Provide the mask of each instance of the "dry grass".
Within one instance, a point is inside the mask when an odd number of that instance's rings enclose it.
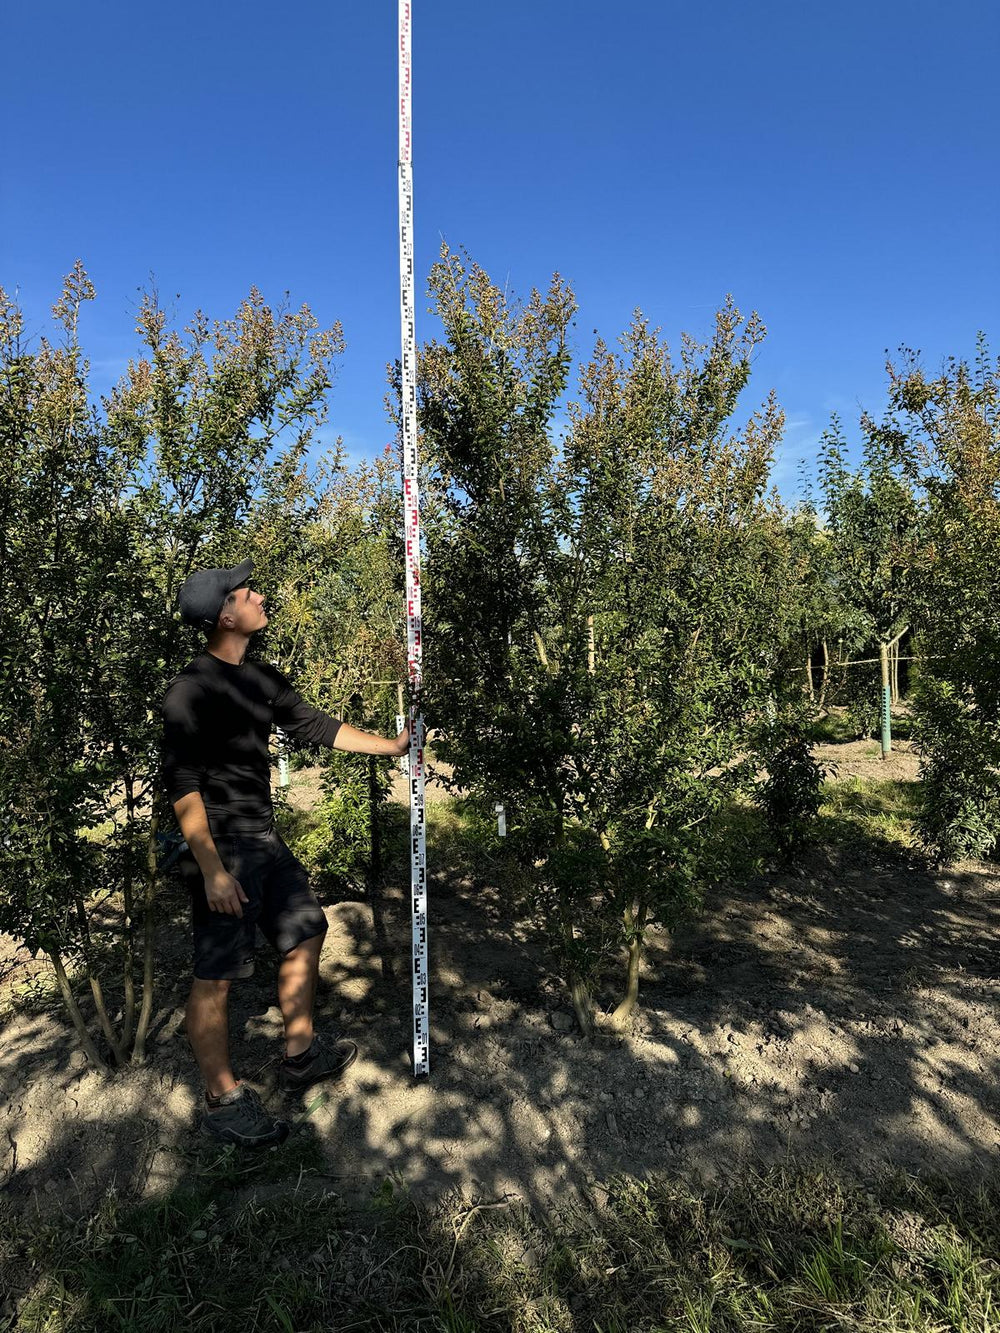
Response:
[[[542,1217],[517,1204],[455,1200],[425,1209],[386,1183],[366,1204],[350,1206],[330,1191],[306,1159],[293,1185],[273,1196],[261,1181],[248,1193],[245,1175],[261,1173],[225,1153],[203,1169],[201,1184],[154,1204],[129,1209],[111,1197],[92,1220],[7,1230],[0,1249],[0,1276],[16,1294],[0,1327],[25,1333],[188,1330],[192,1333],[302,1333],[306,1330],[447,1330],[451,1333],[634,1333],[784,1330],[881,1330],[890,1333],[986,1333],[1000,1326],[1000,1178],[974,1189],[897,1174],[867,1188],[843,1185],[834,1174],[781,1167],[707,1188],[679,1179],[616,1179],[593,1189],[591,1197]]]

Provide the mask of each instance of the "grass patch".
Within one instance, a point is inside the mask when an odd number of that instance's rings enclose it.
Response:
[[[16,1014],[37,1014],[57,1011],[63,1003],[54,971],[47,962],[18,980],[5,986],[4,993],[0,994],[0,1020],[8,1020]],[[71,980],[71,987],[75,990],[81,990],[83,978],[73,976]]]
[[[839,842],[876,839],[907,849],[916,846],[915,823],[920,805],[920,783],[915,780],[883,779],[865,779],[854,777],[846,780],[829,780],[824,783],[820,818],[824,826],[820,835],[821,840]]]
[[[428,802],[426,809],[426,832],[428,847],[438,864],[452,866],[473,877],[489,873],[495,864],[499,846],[503,846],[498,837],[496,817],[487,817],[470,802],[460,797],[452,797],[447,800]],[[397,807],[405,815],[408,827],[408,813]]]
[[[748,880],[761,873],[775,859],[776,847],[768,829],[763,811],[746,798],[737,798],[727,802],[707,828],[706,833],[722,873],[730,880]]]
[[[612,1179],[590,1203],[569,1204],[541,1219],[524,1207],[455,1202],[424,1209],[386,1182],[363,1206],[348,1206],[335,1195],[292,1191],[268,1202],[227,1196],[218,1177],[140,1208],[110,1198],[86,1221],[2,1228],[0,1275],[17,1297],[4,1327],[22,1333],[189,1330],[193,1333],[254,1333],[275,1330],[449,1330],[453,1333],[612,1333],[748,1333],[752,1330],[888,1330],[892,1333],[985,1333],[1000,1326],[1000,1180],[973,1188],[895,1174],[864,1190],[821,1171],[801,1172],[786,1166],[706,1189],[670,1179]]]
[[[878,740],[879,734],[876,730],[865,736],[859,735],[858,727],[847,709],[839,707],[813,719],[810,728],[810,736],[813,743],[819,745],[838,745],[865,739]],[[892,735],[894,740],[907,741],[913,739],[913,722],[911,713],[905,704],[892,710]]]
[[[813,744],[820,745],[835,745],[853,742],[859,739],[856,728],[846,710],[837,708],[814,718],[810,724],[809,734]]]

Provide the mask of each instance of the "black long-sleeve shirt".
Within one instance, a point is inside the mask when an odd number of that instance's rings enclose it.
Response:
[[[333,746],[341,721],[308,705],[278,670],[262,662],[248,661],[234,666],[205,651],[190,663],[168,686],[161,709],[164,727],[163,776],[171,803],[194,791],[201,792],[213,836],[235,836],[269,831],[273,820],[270,778],[269,735],[274,724],[302,746]]]

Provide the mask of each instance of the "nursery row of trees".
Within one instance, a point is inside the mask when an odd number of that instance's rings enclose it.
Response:
[[[751,411],[742,402],[764,326],[726,301],[705,344],[686,337],[676,358],[639,313],[614,349],[600,340],[572,383],[574,296],[560,279],[518,304],[466,258],[444,249],[428,285],[441,332],[421,353],[426,689],[423,705],[438,754],[486,831],[502,801],[509,835],[495,850],[526,914],[543,924],[584,1032],[592,1027],[597,979],[617,976],[616,1024],[635,1008],[643,940],[652,924],[673,925],[725,869],[734,810],[759,806],[782,856],[794,857],[818,809],[822,773],[810,755],[810,716],[839,690],[865,731],[878,708],[877,678],[839,665],[850,656],[876,659],[906,631],[917,666],[911,698],[924,769],[924,837],[941,856],[990,853],[999,830],[1000,713],[992,610],[998,573],[997,370],[984,351],[929,378],[911,353],[889,368],[889,414],[860,421],[860,449],[851,450],[836,421],[823,441],[815,501],[790,510],[771,487],[771,463],[784,423],[773,395]],[[401,535],[396,459],[348,469],[338,449],[321,451],[341,331],[319,328],[308,309],[272,311],[254,291],[232,320],[173,328],[153,293],[141,304],[137,356],[107,400],[93,403],[78,325],[93,288],[78,265],[54,310],[59,338],[27,345],[17,305],[0,294],[0,433],[7,465],[0,477],[0,884],[0,927],[50,958],[80,1039],[93,1060],[142,1057],[153,1009],[155,917],[170,819],[158,781],[158,702],[169,679],[198,647],[175,613],[176,591],[192,568],[253,558],[273,615],[256,650],[291,673],[315,703],[373,726],[389,724],[403,672]],[[363,822],[368,775],[339,755],[328,758],[328,788],[313,852],[336,868],[340,833]],[[69,979],[86,974],[99,1045]]]
[[[770,487],[771,462],[784,420],[772,396],[751,412],[739,405],[764,328],[726,302],[705,345],[685,337],[677,359],[638,313],[615,351],[600,341],[583,366],[561,438],[551,428],[569,387],[573,294],[558,280],[523,306],[513,306],[482,270],[445,251],[429,282],[444,337],[424,350],[421,424],[428,467],[428,709],[440,732],[437,750],[487,811],[502,799],[529,910],[542,910],[584,1030],[591,1024],[591,985],[617,957],[625,959],[615,1020],[624,1022],[635,1003],[643,935],[653,921],[670,927],[726,865],[725,844],[734,805],[762,805],[780,852],[793,857],[818,809],[821,774],[810,753],[808,719],[817,691],[840,689],[864,735],[878,721],[880,663],[903,634],[920,661],[913,704],[924,767],[924,835],[933,850],[947,857],[991,852],[997,836],[998,706],[993,622],[998,502],[997,371],[981,346],[973,367],[957,361],[929,379],[911,352],[889,368],[889,410],[884,419],[862,418],[856,463],[836,419],[822,441],[815,500],[789,511]],[[814,682],[812,664],[822,648],[827,680]],[[868,667],[840,667],[852,655]]]

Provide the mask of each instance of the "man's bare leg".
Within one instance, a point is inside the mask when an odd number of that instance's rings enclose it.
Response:
[[[208,1093],[215,1098],[235,1088],[237,1084],[230,1065],[228,1033],[228,994],[231,983],[227,980],[205,980],[195,977],[186,1009],[186,1031]]]
[[[313,1012],[320,955],[325,935],[319,935],[308,939],[283,956],[278,973],[278,999],[285,1026],[286,1056],[293,1058],[308,1050],[313,1040]]]

